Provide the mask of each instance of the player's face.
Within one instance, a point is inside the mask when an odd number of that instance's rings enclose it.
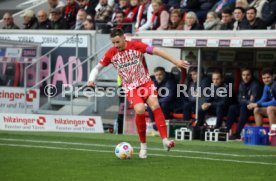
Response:
[[[165,77],[165,72],[161,71],[157,71],[153,74],[155,74],[156,81],[159,83],[163,81]]]
[[[214,85],[214,86],[218,86],[221,85],[222,81],[222,78],[220,74],[215,73],[215,74],[212,75],[212,81]]]
[[[125,48],[125,44],[126,46],[125,41],[125,37],[123,36],[116,36],[111,39],[112,41],[113,46],[119,51],[123,51]]]
[[[242,72],[242,81],[243,79],[244,83],[247,83],[251,81],[252,77],[252,75],[250,71],[246,70]]]
[[[269,85],[272,84],[273,80],[273,79],[272,75],[268,74],[264,74],[263,76],[262,74],[262,79],[265,85]]]

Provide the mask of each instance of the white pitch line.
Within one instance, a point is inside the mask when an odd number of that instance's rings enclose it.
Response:
[[[147,154],[150,156],[162,157],[179,158],[196,159],[200,160],[219,161],[227,162],[240,163],[248,164],[267,165],[271,165],[276,166],[276,164],[272,163],[263,162],[245,161],[234,160],[228,159],[220,159],[204,157],[196,157],[188,156],[176,155],[158,154]],[[0,143],[0,146],[16,147],[33,148],[44,149],[63,150],[82,151],[90,152],[107,153],[111,153],[114,151],[100,150],[85,149],[75,148],[65,148],[61,147],[43,146],[30,145],[12,144],[4,144]]]
[[[104,147],[108,147],[113,148],[117,145],[107,145],[103,144],[85,143],[71,142],[55,141],[38,140],[20,139],[4,138],[0,138],[0,141],[6,141],[21,142],[40,143],[58,144],[71,145],[87,146]],[[276,157],[276,155],[244,155],[234,154],[224,153],[210,152],[206,152],[191,150],[183,150],[173,149],[172,152],[187,153],[195,153],[211,155],[223,156],[242,157]],[[148,150],[160,151],[164,151],[163,149],[157,148],[148,148]],[[133,147],[136,149],[141,149],[138,147]]]

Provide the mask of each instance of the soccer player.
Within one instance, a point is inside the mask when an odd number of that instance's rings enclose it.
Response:
[[[188,68],[189,64],[187,61],[177,60],[167,53],[156,47],[150,46],[141,42],[127,41],[125,39],[124,32],[120,29],[114,29],[111,33],[111,39],[114,47],[109,49],[104,56],[91,72],[87,85],[94,87],[96,84],[96,77],[103,68],[111,63],[117,70],[128,98],[129,103],[134,106],[134,109],[136,113],[136,125],[141,144],[141,148],[138,156],[143,159],[147,158],[146,130],[145,111],[144,103],[147,103],[153,112],[156,125],[161,136],[164,147],[169,151],[175,144],[173,140],[168,140],[167,135],[167,130],[164,115],[157,100],[157,93],[154,87],[154,83],[151,81],[143,54],[145,53],[157,55],[176,65],[179,68]]]

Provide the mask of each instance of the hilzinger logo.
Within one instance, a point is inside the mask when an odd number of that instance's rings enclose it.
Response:
[[[43,124],[46,123],[46,118],[41,116],[39,116],[39,118],[37,120],[37,124],[41,126],[45,125]]]
[[[87,124],[89,127],[93,127],[96,123],[95,119],[91,118],[89,118],[89,121],[88,119]]]
[[[29,90],[29,91],[26,96],[26,101],[29,102],[33,102],[34,99],[37,98],[37,94],[36,91],[32,90]]]
[[[14,101],[16,99],[22,99],[25,95],[25,93],[11,92],[9,92],[4,90],[0,92],[0,98],[7,99],[11,100],[9,101]],[[24,99],[28,102],[33,102],[34,99],[37,98],[37,94],[36,91],[32,90],[29,90],[27,94],[26,95],[26,99]]]

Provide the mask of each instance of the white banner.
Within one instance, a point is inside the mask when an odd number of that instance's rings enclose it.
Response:
[[[16,87],[0,87],[0,113],[8,113],[6,112],[13,113],[25,113],[25,105],[26,107],[27,113],[32,113],[33,110],[37,110],[39,109],[39,105],[40,91],[41,90],[37,89],[28,90],[27,95],[25,95],[25,90],[24,88]]]
[[[69,132],[92,133],[103,133],[103,127],[101,117],[97,116],[78,116],[56,115],[49,115],[27,114],[6,114],[0,113],[0,130],[13,131],[32,131],[55,132]]]
[[[40,43],[42,47],[55,47],[61,44],[61,43],[65,43],[60,47],[76,47],[77,38],[72,35],[60,35],[48,34],[44,33],[46,34],[34,34],[30,35],[22,34],[2,34],[0,35],[0,39],[7,40],[13,40],[21,42]],[[89,35],[79,35],[78,38],[78,47],[87,47],[88,45]]]

